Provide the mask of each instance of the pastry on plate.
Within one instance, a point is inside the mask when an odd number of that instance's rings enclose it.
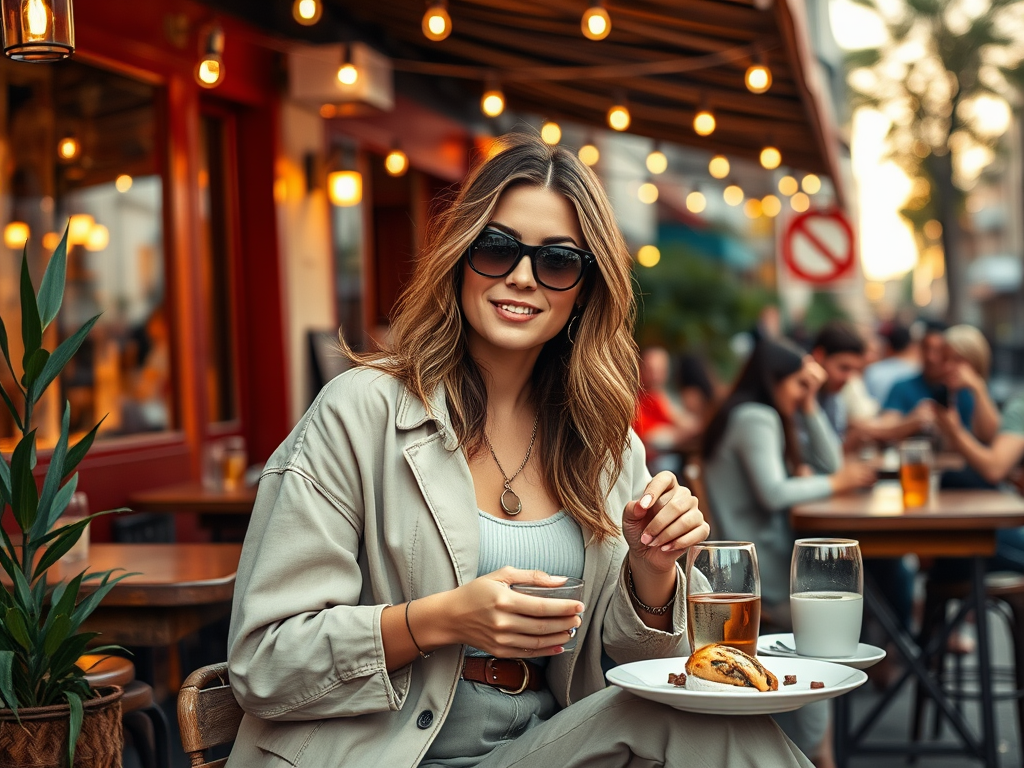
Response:
[[[686,685],[687,689],[721,691],[736,687],[764,692],[779,690],[778,678],[755,658],[735,648],[722,644],[710,644],[692,653],[685,666],[687,677]]]

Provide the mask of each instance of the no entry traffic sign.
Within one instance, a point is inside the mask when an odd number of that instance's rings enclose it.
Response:
[[[782,258],[790,274],[795,278],[818,285],[830,283],[853,276],[855,263],[854,233],[851,225],[844,213],[838,210],[812,210],[798,215],[788,222],[782,240]]]

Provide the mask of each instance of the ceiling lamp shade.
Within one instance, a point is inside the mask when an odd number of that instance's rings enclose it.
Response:
[[[591,4],[582,16],[581,27],[584,36],[591,40],[600,40],[604,39],[609,35],[611,28],[611,21],[608,13],[600,0],[591,3]]]
[[[71,56],[75,49],[72,6],[72,0],[0,0],[3,17],[4,54],[14,60],[30,62],[50,62],[62,60]]]
[[[320,20],[323,8],[320,0],[296,0],[293,4],[293,18],[300,24],[307,26],[311,26],[315,24]]]
[[[352,61],[350,45],[345,45],[343,49],[343,54],[342,61],[337,73],[337,78],[340,83],[347,86],[352,86],[358,81],[359,75],[359,71]]]
[[[433,41],[442,41],[450,35],[452,30],[452,23],[445,0],[431,0],[422,19],[422,31],[427,38]]]

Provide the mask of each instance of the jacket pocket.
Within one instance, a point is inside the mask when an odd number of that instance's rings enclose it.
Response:
[[[266,722],[263,729],[255,739],[255,744],[260,750],[274,755],[284,760],[292,766],[299,766],[303,754],[316,733],[323,724],[323,720],[315,721],[277,722]]]

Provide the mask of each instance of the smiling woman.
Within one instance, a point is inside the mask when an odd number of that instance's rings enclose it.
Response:
[[[450,208],[439,215],[393,320],[391,348],[372,355],[348,355],[356,365],[326,386],[302,422],[267,464],[239,568],[228,663],[234,691],[246,714],[228,766],[323,765],[369,766],[390,764],[436,768],[623,765],[641,753],[652,763],[683,767],[698,748],[708,764],[810,766],[769,720],[725,718],[709,723],[606,687],[601,660],[628,661],[686,654],[685,587],[677,558],[709,533],[695,499],[670,473],[647,474],[642,443],[630,431],[638,383],[629,255],[596,175],[573,154],[528,136],[512,136],[470,174]],[[582,579],[582,597],[527,594],[511,586],[560,587],[569,578]]]

